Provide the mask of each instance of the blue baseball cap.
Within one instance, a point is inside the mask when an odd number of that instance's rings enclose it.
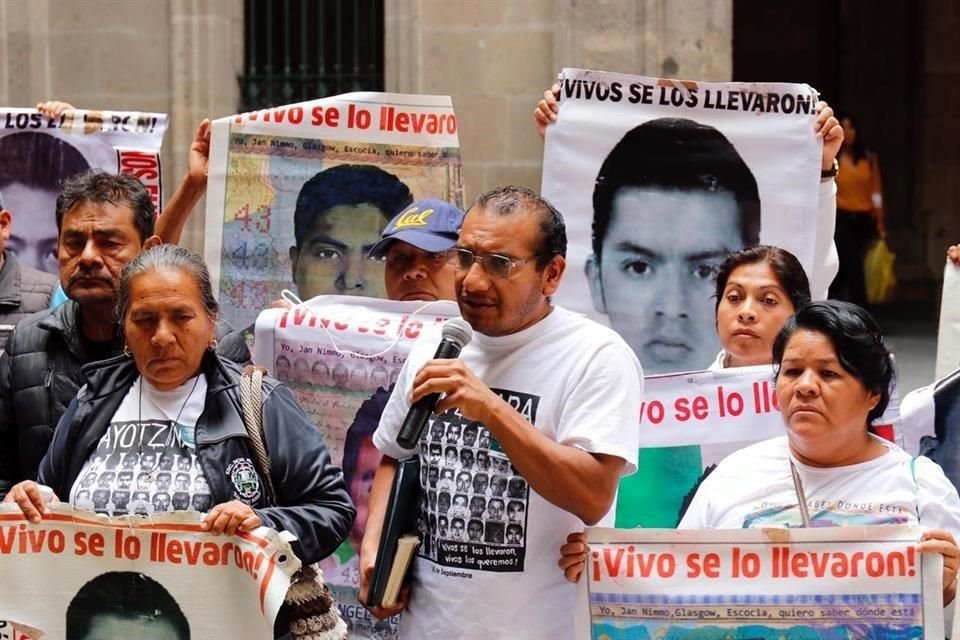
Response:
[[[413,203],[392,219],[385,229],[380,240],[370,249],[369,256],[377,259],[385,254],[387,246],[394,240],[399,240],[425,251],[432,252],[440,252],[451,248],[456,244],[465,213],[453,204],[438,199],[423,199]]]

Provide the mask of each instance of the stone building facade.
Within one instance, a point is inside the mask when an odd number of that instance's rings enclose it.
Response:
[[[451,94],[458,115],[468,200],[488,187],[509,182],[539,187],[542,146],[533,126],[532,111],[541,94],[564,65],[655,75],[721,81],[734,77],[735,20],[751,20],[751,11],[734,11],[755,0],[384,0],[384,82],[388,91]],[[165,141],[166,192],[170,195],[184,169],[187,149],[198,121],[238,112],[240,100],[238,79],[244,62],[244,0],[0,0],[0,104],[28,107],[43,99],[58,98],[86,107],[169,112],[172,124]],[[943,247],[960,239],[960,52],[952,35],[960,29],[960,4],[949,0],[929,0],[914,12],[919,49],[907,72],[914,81],[913,94],[890,96],[890,100],[913,101],[906,111],[914,129],[909,147],[889,152],[906,154],[888,180],[904,179],[900,167],[909,165],[912,188],[891,229],[903,257],[897,268],[908,277],[936,279],[942,270]],[[814,0],[826,18],[857,5],[849,0]],[[183,243],[196,249],[202,246],[202,223],[199,214],[189,223]],[[860,50],[857,63],[860,69],[871,68],[870,50]],[[883,93],[882,78],[871,86]]]

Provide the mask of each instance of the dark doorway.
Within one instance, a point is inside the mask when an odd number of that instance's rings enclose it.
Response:
[[[384,0],[245,0],[244,74],[240,78],[242,110],[251,110],[299,102],[354,91],[382,91],[384,83],[383,45],[384,35]]]
[[[910,0],[816,0],[809,2],[754,0],[734,0],[733,76],[736,81],[771,81],[804,82],[814,86],[835,109],[844,109],[856,115],[863,139],[880,159],[889,243],[898,257],[898,271],[903,279],[930,277],[926,269],[927,220],[919,204],[918,177],[921,165],[920,143],[923,85],[922,49],[923,3]]]

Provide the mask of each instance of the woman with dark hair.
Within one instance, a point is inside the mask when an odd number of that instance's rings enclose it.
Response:
[[[737,251],[729,255],[720,266],[715,283],[715,308],[716,326],[722,349],[709,370],[772,364],[772,344],[787,320],[799,308],[810,302],[811,294],[807,276],[798,259],[787,250],[769,245],[759,245]],[[698,469],[703,469],[696,482],[685,487],[678,482],[678,489],[689,488],[680,505],[677,520],[682,519],[699,487],[716,467],[719,461],[751,443],[742,441],[700,445]]]
[[[800,307],[810,302],[811,294],[807,276],[800,262],[792,253],[778,247],[760,245],[734,252],[723,262],[718,271],[715,284],[716,298],[716,325],[722,349],[711,369],[770,364],[773,342],[786,320]]]
[[[876,322],[866,311],[847,302],[829,301],[807,304],[787,321],[773,345],[777,396],[787,435],[752,445],[726,458],[702,484],[679,527],[685,529],[871,525],[888,524],[920,525],[925,529],[918,550],[943,555],[943,596],[945,605],[954,600],[960,552],[954,537],[960,533],[960,498],[937,464],[926,458],[914,458],[895,445],[869,433],[870,421],[883,413],[889,400],[889,388],[894,375],[893,363]],[[575,581],[582,570],[585,548],[582,537],[570,537],[562,549],[561,568]],[[811,512],[799,507],[797,495],[804,493]],[[799,479],[795,485],[792,469]]]
[[[885,236],[885,227],[881,179],[878,158],[865,147],[863,135],[859,130],[855,118],[848,112],[839,115],[845,134],[839,157],[839,172],[837,176],[837,214],[835,232],[835,241],[839,256],[839,270],[836,278],[830,288],[830,298],[843,299],[862,305],[866,304],[866,292],[863,261],[870,242],[876,235]]]
[[[286,387],[267,377],[262,384],[263,443],[270,457],[269,478],[259,463],[244,423],[239,387],[242,369],[216,354],[216,321],[218,308],[208,270],[199,254],[170,244],[150,248],[128,263],[121,274],[116,312],[126,345],[122,355],[83,368],[84,384],[61,419],[39,469],[38,482],[27,480],[12,487],[4,501],[15,503],[34,524],[48,511],[38,483],[51,489],[54,496],[77,506],[79,489],[92,473],[111,500],[93,504],[99,514],[121,516],[130,497],[122,474],[134,477],[146,473],[143,501],[151,505],[172,504],[174,510],[205,509],[202,528],[212,534],[249,532],[263,525],[296,535],[293,550],[304,564],[312,564],[331,554],[348,535],[355,513],[340,470],[333,465],[322,438]],[[170,504],[170,472],[164,473],[164,458],[178,459],[174,492]],[[124,459],[124,472],[108,471],[111,459]],[[289,628],[286,609],[281,609],[277,633]]]

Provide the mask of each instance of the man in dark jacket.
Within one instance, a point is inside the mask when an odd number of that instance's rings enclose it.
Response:
[[[10,237],[12,226],[12,213],[5,208],[2,192],[0,195],[0,351],[4,349],[10,329],[23,318],[31,314],[48,308],[53,290],[56,284],[56,277],[20,264],[13,253],[6,251],[6,243]]]
[[[121,269],[142,251],[161,242],[154,232],[155,210],[146,188],[136,178],[93,170],[65,182],[56,206],[60,279],[70,300],[56,309],[39,312],[22,320],[10,335],[5,353],[0,358],[0,499],[15,482],[36,478],[39,464],[45,454],[56,425],[82,383],[81,365],[118,356],[124,347],[114,315]],[[218,353],[237,362],[249,361],[249,353],[239,334],[230,334],[219,344]]]

